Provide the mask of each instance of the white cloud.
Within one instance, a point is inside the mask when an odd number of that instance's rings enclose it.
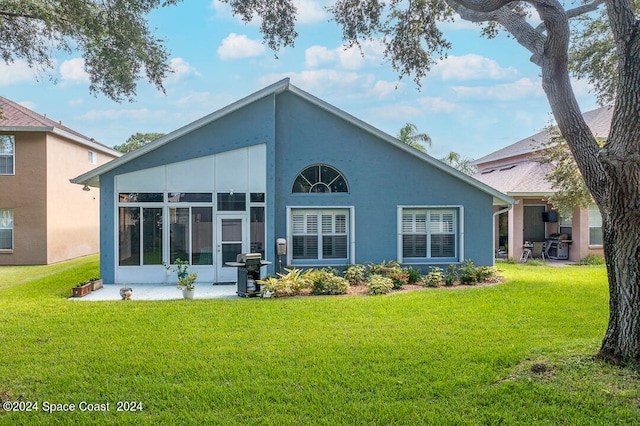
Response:
[[[488,99],[505,101],[510,100],[516,100],[534,97],[539,97],[544,95],[539,81],[533,81],[528,78],[523,78],[515,82],[490,86],[469,87],[467,86],[453,86],[452,88],[460,98],[473,99]]]
[[[176,82],[184,78],[192,75],[195,76],[202,76],[199,72],[187,62],[182,58],[178,57],[176,58],[172,58],[170,62],[170,67],[173,72],[169,77],[170,81]]]
[[[36,81],[36,76],[33,70],[29,66],[26,61],[21,60],[17,60],[13,63],[8,65],[3,62],[5,61],[0,61],[0,86],[7,86],[15,84],[31,82]]]
[[[36,107],[36,103],[32,101],[20,101],[22,102],[18,102],[18,104],[33,111],[35,111]]]
[[[90,81],[89,76],[85,69],[85,64],[84,59],[80,58],[73,58],[75,59],[67,60],[61,63],[60,68],[60,72],[63,82],[72,83],[86,83]]]
[[[393,105],[382,107],[375,107],[368,110],[376,122],[388,120],[395,121],[401,121],[405,122],[409,118],[417,117],[423,115],[423,111],[419,108],[415,106],[403,104]]]
[[[226,3],[224,3],[218,0],[213,0],[210,7],[215,11],[215,16],[218,17],[222,17],[227,18],[232,16],[231,9],[231,7]]]
[[[451,113],[459,109],[459,106],[444,99],[440,97],[422,97],[417,100],[419,104],[423,107],[423,111],[433,113]]]
[[[94,121],[99,122],[105,120],[115,121],[125,119],[129,119],[138,122],[148,122],[159,121],[168,116],[169,114],[164,110],[156,110],[154,111],[143,108],[141,109],[117,109],[101,110],[93,109],[75,118],[86,121]]]
[[[319,70],[308,70],[297,73],[286,73],[266,75],[258,78],[258,85],[266,86],[284,78],[290,78],[293,84],[310,93],[317,96],[328,96],[334,100],[339,99],[363,100],[372,99],[376,101],[389,98],[401,92],[404,88],[404,84],[397,81],[378,80],[373,74],[364,74],[351,71],[343,71],[332,69],[321,69]]]
[[[222,60],[229,60],[254,57],[262,55],[265,51],[265,46],[259,41],[250,39],[245,35],[239,35],[235,33],[230,33],[222,42],[221,46],[218,47],[217,52],[219,56]]]
[[[300,0],[293,0],[294,5],[297,9],[296,24],[313,24],[324,21],[328,21],[329,17],[323,6],[331,3],[326,1]],[[210,6],[214,11],[214,18],[229,19],[234,19],[244,23],[241,16],[234,16],[230,5],[219,0],[213,0]],[[260,21],[254,13],[251,20],[251,21],[246,24],[255,25]]]
[[[384,46],[382,42],[378,40],[367,40],[362,42],[360,48],[356,46],[349,48],[343,45],[334,49],[329,49],[324,46],[313,46],[305,50],[305,66],[313,68],[325,64],[337,62],[343,68],[349,70],[358,70],[369,65],[377,66],[383,62]]]
[[[486,79],[491,79],[495,80],[507,78],[512,78],[518,75],[518,71],[513,67],[503,68],[494,60],[474,54],[469,54],[462,56],[450,56],[438,63],[433,69],[434,73],[441,75],[443,80],[463,80]]]
[[[404,86],[404,84],[398,81],[391,81],[377,80],[370,92],[370,93],[380,99],[383,99],[391,95],[399,92]]]
[[[342,72],[331,69],[323,69],[321,70],[309,70],[296,73],[275,74],[259,77],[260,85],[265,86],[286,77],[291,79],[292,83],[306,91],[315,94],[322,94],[331,91],[349,91],[344,93],[353,93],[356,86],[360,87],[370,79],[370,76],[364,76],[354,72]]]
[[[303,24],[313,24],[324,20],[328,20],[328,16],[322,5],[317,3],[323,3],[325,2],[320,2],[308,0],[294,0],[294,4],[297,9],[297,16],[296,23]]]
[[[69,100],[69,105],[75,106],[76,105],[80,105],[84,103],[84,99],[82,98],[75,98],[77,99],[73,99]]]
[[[331,62],[336,60],[337,56],[336,50],[330,50],[324,46],[312,46],[305,50],[305,65],[308,67],[314,68],[326,63]]]

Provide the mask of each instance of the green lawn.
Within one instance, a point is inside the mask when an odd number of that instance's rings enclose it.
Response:
[[[12,268],[0,267],[0,396],[38,402],[38,412],[0,412],[0,424],[272,424],[276,425],[427,424],[589,424],[600,425],[637,423],[640,418],[640,381],[637,373],[593,361],[607,323],[607,278],[603,267],[536,267],[517,265],[501,265],[507,283],[491,287],[427,290],[384,296],[265,299],[83,302],[65,300],[76,282],[98,274],[97,257],[46,267]],[[109,404],[109,412],[43,412],[48,403],[77,405],[82,402]],[[118,401],[141,402],[142,412],[116,412]]]

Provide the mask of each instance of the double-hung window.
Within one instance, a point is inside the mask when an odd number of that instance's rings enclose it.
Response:
[[[350,213],[348,209],[317,210],[313,209],[291,209],[292,260],[339,260],[345,263],[349,257],[349,219]]]
[[[602,222],[602,218],[599,210],[596,205],[591,205],[588,209],[588,215],[589,237],[589,245],[603,245]]]
[[[13,215],[13,209],[0,209],[0,250],[13,250],[13,230],[14,226]]]
[[[15,137],[12,135],[0,135],[0,175],[11,175],[15,174]]]
[[[407,260],[412,259],[417,260],[438,259],[457,260],[459,254],[458,209],[440,208],[401,208],[401,235],[402,259]]]

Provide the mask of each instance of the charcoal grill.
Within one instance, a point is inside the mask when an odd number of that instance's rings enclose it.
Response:
[[[236,262],[226,262],[227,265],[237,267],[237,294],[242,297],[255,297],[261,295],[261,289],[260,285],[257,281],[261,279],[260,270],[262,266],[267,265],[272,263],[261,259],[262,255],[259,253],[243,253],[237,255]]]

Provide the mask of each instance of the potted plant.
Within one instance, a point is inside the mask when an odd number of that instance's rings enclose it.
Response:
[[[178,283],[177,288],[181,290],[185,299],[193,299],[195,292],[195,286],[194,284],[197,278],[197,273],[190,273],[183,276],[178,276]]]
[[[85,281],[77,283],[75,287],[73,287],[73,297],[82,297],[90,293],[91,291],[91,283],[88,281]]]
[[[172,271],[177,274],[178,278],[182,277],[186,277],[188,274],[189,260],[182,260],[178,258],[173,261],[173,267],[169,264],[163,262],[163,265],[167,271]]]
[[[91,290],[94,291],[99,290],[97,289],[103,288],[103,279],[97,278],[99,277],[93,277],[95,278],[91,278],[88,280],[91,285]]]
[[[163,262],[163,264],[168,271],[171,270],[177,274],[178,278],[178,283],[177,288],[183,291],[183,298],[190,299],[194,298],[195,285],[194,284],[197,278],[197,273],[188,273],[189,261],[187,260],[182,260],[178,258],[174,260],[173,267]]]

